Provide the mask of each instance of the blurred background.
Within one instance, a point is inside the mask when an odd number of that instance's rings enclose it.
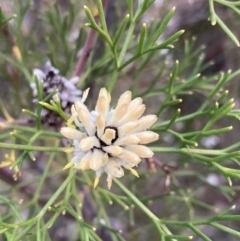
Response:
[[[76,1],[74,8],[69,0],[54,1],[50,0],[35,0],[30,2],[26,0],[0,0],[3,13],[7,16],[17,15],[9,23],[0,29],[0,94],[1,100],[11,116],[20,123],[31,125],[26,120],[26,115],[21,112],[22,108],[36,108],[32,100],[33,96],[30,85],[31,79],[26,79],[31,75],[34,68],[41,67],[47,60],[51,61],[53,66],[60,70],[60,74],[68,79],[73,76],[74,70],[82,49],[86,40],[89,29],[85,27],[86,17],[82,6],[92,4],[84,0]],[[150,30],[156,19],[162,19],[172,7],[176,5],[176,11],[166,30],[159,41],[163,40],[180,29],[184,29],[185,33],[174,45],[174,50],[162,50],[144,66],[144,70],[137,74],[142,62],[137,61],[125,68],[120,75],[114,90],[113,104],[122,92],[134,86],[134,79],[138,79],[134,93],[137,97],[149,84],[149,80],[155,78],[161,68],[162,74],[156,77],[156,89],[167,83],[173,64],[177,59],[185,64],[182,70],[181,78],[186,78],[193,70],[184,50],[187,41],[192,44],[192,52],[197,53],[194,57],[195,61],[202,59],[202,65],[209,65],[201,71],[202,76],[211,76],[221,71],[238,70],[240,65],[240,57],[239,48],[235,46],[218,25],[212,26],[209,20],[208,0],[156,0],[145,14],[135,31],[138,36],[141,23],[145,22]],[[143,161],[139,168],[140,178],[136,181],[132,176],[126,176],[124,182],[158,217],[167,219],[184,220],[207,217],[224,210],[232,205],[236,204],[235,214],[240,212],[239,182],[235,181],[232,189],[228,188],[227,180],[221,175],[214,173],[207,167],[193,160],[189,166],[189,161],[184,156],[164,154],[157,154],[153,163],[149,160]],[[134,209],[134,218],[121,207],[114,205],[106,205],[106,211],[109,217],[113,228],[122,230],[122,235],[127,240],[157,240],[156,232],[147,219],[139,210]],[[105,59],[105,43],[98,37],[91,51],[91,55],[80,78],[78,88],[83,90],[90,85],[91,89],[89,105],[94,105],[99,88],[103,86],[111,75],[111,67]],[[22,168],[22,176],[16,182],[12,178],[12,171],[7,168],[0,168],[0,190],[6,190],[20,183],[22,179],[29,179],[42,174],[48,153],[37,154],[37,163],[27,159]],[[238,141],[240,128],[239,121],[224,119],[218,122],[218,128],[233,125],[235,130],[219,136],[212,136],[201,139],[200,147],[211,149],[223,148]],[[74,240],[75,222],[70,214],[59,218],[49,232],[52,239],[61,241]],[[105,5],[107,23],[111,34],[128,12],[125,1],[112,0],[106,1]],[[180,105],[162,113],[160,120],[164,120],[179,107],[182,111],[182,116],[191,113],[197,109],[204,100],[205,94],[197,91],[189,95],[180,96],[184,100]],[[97,207],[89,187],[79,184],[79,192],[84,198],[83,214],[86,221],[90,223],[97,222]],[[216,4],[215,10],[224,22],[232,31],[240,40],[240,17],[221,5]],[[234,241],[240,240],[209,226],[204,226],[200,229],[213,240],[223,240]],[[40,206],[66,176],[58,175],[47,179],[46,186],[42,198],[39,202]],[[37,182],[12,191],[13,199],[31,199],[31,193],[35,191]],[[205,120],[197,119],[175,125],[177,132],[200,129]],[[231,97],[236,99],[236,108],[240,107],[239,91],[240,87],[239,76],[226,85]],[[144,100],[148,107],[148,113],[154,113],[164,100],[165,95],[153,96],[148,96]],[[160,146],[173,146],[178,145],[178,140],[173,136],[164,132],[160,137]],[[101,238],[105,241],[113,240],[104,226],[97,231]],[[17,54],[12,50],[16,44],[20,49],[23,67],[17,65]],[[173,233],[191,235],[191,231],[173,228]],[[239,230],[239,223],[230,223],[231,228]],[[127,53],[126,59],[131,58],[133,45]],[[0,150],[0,158],[4,160],[5,150]],[[45,126],[49,129],[58,130],[59,126]],[[56,162],[52,167],[57,169],[62,166]],[[0,112],[0,120],[4,122],[5,116]],[[0,212],[5,212],[5,208],[0,206]],[[24,215],[29,216],[29,210],[26,209]],[[114,186],[111,191],[118,193]],[[105,179],[100,185],[105,185]],[[66,15],[69,20],[64,21]]]

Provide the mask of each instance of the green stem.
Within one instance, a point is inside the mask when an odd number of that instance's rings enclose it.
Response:
[[[30,151],[35,151],[52,152],[67,152],[65,151],[69,148],[53,147],[49,147],[35,146],[21,145],[17,144],[5,143],[0,143],[0,148],[7,149],[23,150]]]
[[[197,112],[184,116],[180,117],[175,120],[175,124],[176,122],[180,122],[188,120],[202,116],[206,115],[207,114],[209,113],[206,111],[202,112],[204,111],[201,112]],[[162,123],[154,126],[152,126],[154,127],[150,129],[153,130],[157,130],[162,127],[165,126],[170,123],[170,119],[169,121],[160,122]]]
[[[108,92],[111,93],[115,85],[118,75],[118,73],[119,73],[116,69],[113,73],[111,78],[109,82]]]
[[[10,241],[15,241],[15,238],[19,229],[16,227],[14,230],[14,231],[11,237]]]
[[[135,24],[133,23],[131,23],[130,27],[129,27],[127,35],[123,44],[122,49],[120,53],[118,61],[119,65],[120,65],[123,59],[128,47],[130,41],[134,30]]]
[[[2,124],[3,125],[2,128],[5,129],[15,129],[19,131],[30,132],[30,133],[34,133],[36,132],[36,128],[24,126],[16,125],[17,124],[5,123],[4,122],[0,123],[0,125]],[[61,138],[63,137],[61,133],[53,131],[51,131],[45,130],[47,131],[42,130],[41,132],[41,136],[53,137],[57,137]],[[0,128],[1,130],[1,125]]]
[[[209,0],[209,6],[210,14],[211,24],[214,25],[216,24],[216,18],[214,9],[214,5],[213,0]]]
[[[49,173],[49,170],[52,162],[55,155],[55,153],[52,153],[44,169],[44,171],[42,175],[41,174],[41,179],[40,179],[38,184],[37,189],[34,196],[33,201],[36,202],[36,201],[39,197],[40,193],[41,190],[43,185],[46,178]]]
[[[67,178],[62,184],[59,188],[53,195],[45,205],[42,209],[37,216],[39,220],[41,217],[42,219],[42,217],[48,209],[61,193],[66,187],[68,184],[76,174],[76,170],[72,170],[69,174],[69,176]]]
[[[218,156],[229,154],[232,154],[227,152],[223,150],[209,150],[203,149],[189,148],[180,148],[182,149],[171,147],[150,147],[151,150],[155,152],[175,153],[190,154],[199,154],[203,155]],[[239,153],[240,156],[240,152],[235,152],[234,151],[235,156],[238,153]]]
[[[116,184],[123,192],[124,193],[131,199],[133,203],[137,206],[151,219],[154,224],[160,235],[164,235],[171,234],[171,233],[165,225],[159,225],[159,221],[160,219],[156,216],[134,195],[123,185],[122,185],[120,181],[119,181],[115,178],[113,179]]]
[[[232,6],[240,6],[240,1],[234,1],[236,2],[221,0],[214,0],[214,1],[227,6],[231,5]]]

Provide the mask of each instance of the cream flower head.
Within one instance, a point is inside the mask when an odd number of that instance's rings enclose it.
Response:
[[[98,184],[100,175],[105,171],[108,175],[107,180],[109,190],[112,184],[112,177],[121,178],[124,174],[123,167],[131,171],[134,175],[138,176],[137,172],[132,168],[138,165],[142,158],[148,158],[153,156],[153,152],[147,147],[143,145],[155,141],[159,138],[158,134],[145,130],[156,122],[157,118],[154,114],[141,117],[145,110],[145,106],[142,102],[142,98],[136,98],[131,101],[131,92],[127,91],[120,96],[116,108],[110,109],[111,96],[104,87],[99,91],[99,96],[96,105],[95,110],[90,112],[84,103],[88,95],[89,89],[84,92],[81,101],[76,101],[71,110],[72,114],[67,123],[68,127],[63,127],[61,130],[62,135],[73,141],[74,151],[74,155],[70,163],[66,167],[73,165],[78,169],[82,170],[91,169],[96,172],[96,178],[94,183],[94,187]]]

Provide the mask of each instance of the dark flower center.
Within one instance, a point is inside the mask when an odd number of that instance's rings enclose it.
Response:
[[[115,135],[113,139],[111,140],[111,144],[113,144],[118,138],[118,129],[116,127],[108,126],[106,127],[105,127],[103,135],[107,129],[111,129],[115,131]],[[107,144],[98,137],[97,132],[96,130],[95,135],[99,141],[101,145],[101,146],[100,148],[96,147],[93,147],[101,150],[104,152],[105,152],[102,148],[102,147],[109,146],[108,144]],[[109,155],[111,156],[110,153]]]

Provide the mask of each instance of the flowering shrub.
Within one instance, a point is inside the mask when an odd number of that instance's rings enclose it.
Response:
[[[82,1],[44,1],[2,0],[0,10],[0,61],[1,65],[0,78],[0,153],[1,157],[0,170],[0,207],[1,211],[0,226],[1,240],[19,241],[23,240],[46,241],[57,240],[112,241],[151,240],[171,241],[190,240],[240,240],[238,207],[240,144],[238,132],[240,116],[238,95],[234,100],[230,82],[238,90],[235,80],[240,74],[239,66],[231,71],[225,71],[220,63],[215,64],[208,58],[219,53],[218,45],[225,35],[229,55],[225,62],[229,65],[237,63],[234,46],[239,46],[235,26],[239,12],[239,1],[210,0],[206,3],[191,1],[174,1],[179,6],[170,9],[171,1],[140,0],[114,1],[101,0],[87,1],[88,6],[82,6]],[[197,6],[197,11],[190,15],[191,29],[200,15],[201,22],[210,27],[212,48],[206,51],[198,45],[198,34],[194,38],[184,21],[189,21],[188,15],[178,12],[181,7],[186,11]],[[227,9],[237,14],[234,18],[220,14]],[[108,190],[100,177],[106,172]],[[218,42],[213,40],[215,31],[219,31]],[[180,29],[181,24],[187,31]]]

